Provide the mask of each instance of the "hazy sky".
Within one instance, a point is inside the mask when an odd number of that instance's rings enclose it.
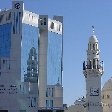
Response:
[[[92,29],[91,26],[94,25],[95,27],[95,34],[97,35],[101,52],[100,54],[101,60],[103,60],[105,64],[105,72],[103,76],[102,77],[102,87],[106,81],[112,76],[112,0],[24,0],[25,6],[25,10],[27,10],[40,14],[50,15],[49,16],[51,19],[53,15],[60,15],[64,17],[64,73],[63,77],[64,97],[64,103],[66,103],[69,105],[73,104],[75,100],[84,95],[85,95],[85,79],[82,72],[82,64],[85,59],[86,61],[86,51],[89,37],[90,37],[92,33]],[[1,9],[6,8],[11,8],[11,0],[0,0],[0,7]]]

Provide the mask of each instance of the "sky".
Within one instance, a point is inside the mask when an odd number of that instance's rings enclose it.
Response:
[[[64,98],[64,103],[70,105],[74,104],[75,100],[83,96],[85,96],[86,92],[85,88],[85,80],[84,76],[82,72],[82,64],[86,59],[86,52],[89,38],[92,34],[92,29],[91,25],[95,27],[95,34],[97,37],[99,41],[100,53],[100,59],[104,61],[104,66],[105,71],[102,77],[102,87],[107,80],[112,77],[112,0],[23,0],[25,4],[25,10],[27,10],[43,15],[49,15],[49,18],[51,18],[55,15],[59,15],[64,17],[64,45],[63,66],[64,70],[63,74],[63,78]],[[0,0],[0,9],[8,8],[9,10],[11,7],[11,0]]]

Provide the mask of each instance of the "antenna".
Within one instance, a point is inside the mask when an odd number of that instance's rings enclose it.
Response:
[[[95,32],[94,27],[93,25],[92,27],[92,34],[94,35]]]

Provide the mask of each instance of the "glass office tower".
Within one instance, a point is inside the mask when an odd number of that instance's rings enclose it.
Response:
[[[63,52],[63,18],[60,16],[54,16],[53,19],[48,18],[48,15],[41,15],[31,12],[24,10],[24,5],[23,1],[15,0],[13,1],[12,2],[12,9],[0,11],[0,112],[1,110],[6,110],[9,112],[22,112],[53,111],[59,111],[63,110],[63,97],[62,74],[62,68],[63,62],[62,64]],[[9,101],[10,103],[6,102]]]

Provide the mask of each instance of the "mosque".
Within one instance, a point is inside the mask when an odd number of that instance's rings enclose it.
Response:
[[[98,44],[98,40],[95,34],[94,35],[94,30],[93,28],[93,33],[91,37],[89,39],[87,53],[87,59],[83,64],[83,73],[85,77],[86,85],[86,98],[84,97],[80,98],[73,103],[75,104],[70,106],[64,111],[67,112],[112,112],[112,78],[109,79],[104,85],[102,89],[101,88],[101,77],[103,74],[104,70],[103,61],[100,61],[100,52]]]

